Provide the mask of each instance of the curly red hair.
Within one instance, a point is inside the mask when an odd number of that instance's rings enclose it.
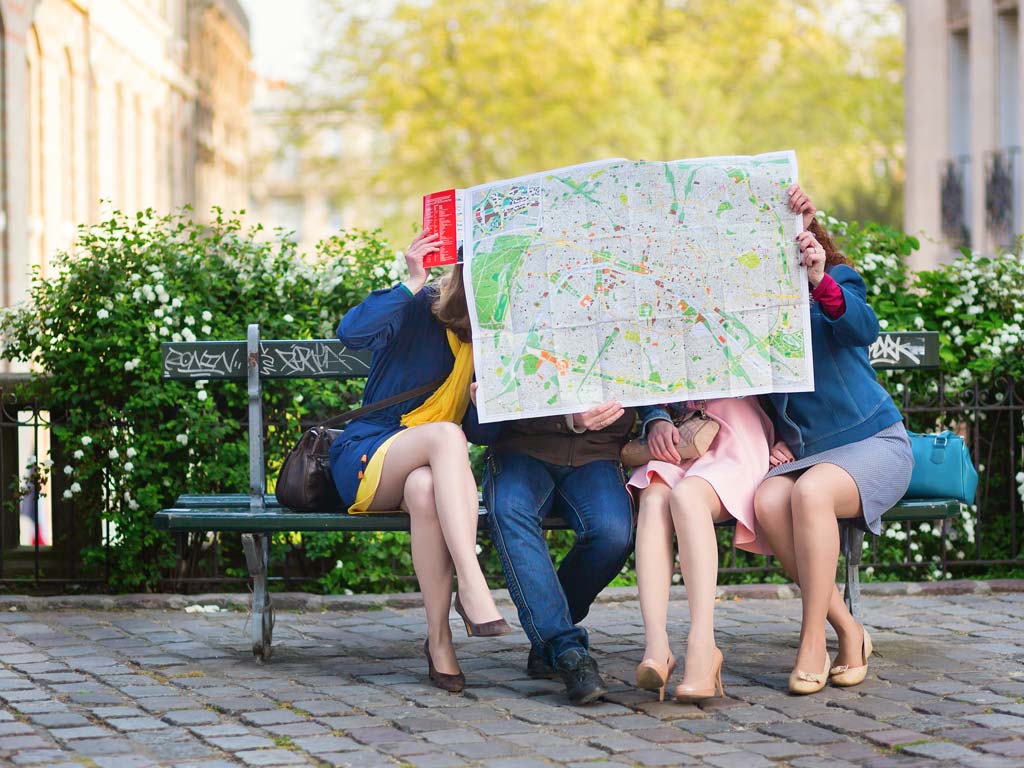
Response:
[[[826,267],[831,267],[842,264],[853,267],[852,261],[838,250],[833,241],[828,233],[816,218],[813,218],[807,228],[822,246],[826,255]]]

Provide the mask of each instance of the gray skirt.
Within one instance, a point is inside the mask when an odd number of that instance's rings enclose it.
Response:
[[[881,516],[901,500],[908,487],[914,463],[910,442],[902,422],[898,422],[860,441],[823,451],[773,468],[767,473],[766,478],[798,472],[823,463],[831,463],[846,471],[856,483],[862,503],[863,520],[851,521],[878,536],[881,532]]]

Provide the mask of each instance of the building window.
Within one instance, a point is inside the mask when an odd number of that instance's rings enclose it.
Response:
[[[996,14],[996,99],[998,147],[987,160],[986,167],[985,201],[986,223],[994,242],[999,246],[1011,247],[1021,230],[1020,190],[1021,184],[1019,97],[1019,29],[1017,8],[1013,8]]]
[[[949,38],[949,142],[950,155],[942,169],[941,192],[941,208],[943,235],[955,246],[969,245],[970,241],[970,175],[969,171],[971,138],[969,48],[967,29],[952,29]]]

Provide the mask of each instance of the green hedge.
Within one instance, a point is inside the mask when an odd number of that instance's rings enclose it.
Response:
[[[110,550],[96,544],[82,552],[86,568],[98,576],[109,566],[112,589],[151,590],[176,571],[177,560],[170,536],[153,528],[152,514],[183,492],[236,492],[248,487],[244,387],[238,383],[168,382],[160,380],[160,341],[244,338],[247,323],[260,322],[265,337],[308,338],[332,336],[338,319],[370,291],[393,283],[397,276],[395,255],[377,232],[352,231],[323,241],[313,254],[300,254],[287,234],[243,227],[238,218],[217,213],[213,224],[197,225],[187,210],[170,216],[147,211],[132,217],[117,213],[101,224],[81,228],[73,250],[56,258],[48,280],[35,275],[28,304],[3,311],[0,328],[4,359],[29,361],[44,375],[27,386],[57,414],[67,414],[54,428],[54,444],[62,446],[60,466],[32,465],[29,472],[61,472],[64,490],[55,503],[73,505],[75,517],[86,530],[110,529]],[[910,273],[906,260],[918,243],[906,234],[875,224],[851,224],[829,219],[829,225],[865,277],[884,328],[940,330],[943,366],[954,389],[988,385],[1001,375],[1019,376],[1024,360],[1021,307],[1024,270],[1014,254],[987,257],[966,253],[953,263],[934,271]],[[396,591],[415,588],[406,534],[280,534],[273,555],[308,587],[330,592]],[[282,457],[299,434],[299,422],[335,412],[358,400],[361,382],[271,381],[265,387],[268,457]],[[189,576],[209,574],[209,551],[216,546],[228,574],[245,575],[244,560],[232,536],[217,543],[197,534],[188,540]],[[944,578],[949,574],[933,566],[939,544],[934,531],[921,527],[911,551],[922,558],[921,577]],[[952,531],[952,547],[969,547],[974,541],[973,517],[967,509]],[[900,397],[902,387],[934,388],[934,374],[892,380],[893,395]],[[896,528],[883,541],[889,559],[901,559],[906,542]],[[498,561],[485,539],[481,560],[500,586]],[[556,555],[570,545],[568,534],[556,534],[551,542]],[[1011,479],[1021,468],[1012,464],[998,470]],[[761,563],[741,556],[738,565]],[[634,579],[627,567],[621,583]]]

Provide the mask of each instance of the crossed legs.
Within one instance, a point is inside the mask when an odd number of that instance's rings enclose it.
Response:
[[[405,509],[410,515],[411,544],[414,569],[422,592],[427,620],[427,633],[433,662],[440,673],[454,674],[459,671],[448,622],[453,572],[458,575],[460,598],[468,615],[479,623],[500,618],[476,555],[478,500],[476,483],[469,463],[466,439],[460,428],[453,423],[439,422],[416,426],[400,432],[388,450],[371,510]]]
[[[862,629],[844,604],[835,583],[839,551],[838,519],[852,518],[861,514],[859,491],[851,476],[837,465],[823,463],[810,468],[800,474],[776,476],[765,480],[758,490],[755,499],[755,513],[773,551],[788,576],[801,587],[802,617],[799,650],[794,668],[815,674],[821,669],[826,651],[825,624],[827,618],[839,637],[839,653],[833,664],[861,665]]]

